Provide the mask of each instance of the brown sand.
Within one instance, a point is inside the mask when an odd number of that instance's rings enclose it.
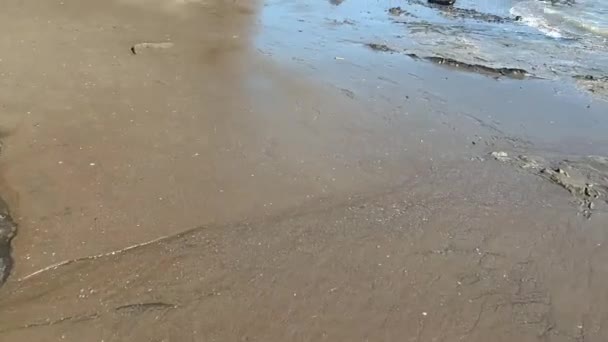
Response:
[[[568,192],[528,171],[487,158],[488,152],[506,148],[515,151],[541,146],[555,146],[572,137],[560,135],[559,128],[527,139],[513,135],[495,121],[469,111],[467,102],[448,103],[435,76],[447,72],[415,61],[417,74],[407,79],[387,74],[399,57],[378,56],[379,66],[344,51],[326,51],[323,63],[289,39],[260,46],[255,43],[267,26],[258,23],[264,6],[255,2],[219,0],[9,1],[0,15],[0,26],[6,34],[0,42],[2,126],[6,132],[2,158],[2,191],[19,225],[19,236],[13,241],[15,269],[0,295],[0,339],[10,341],[284,341],[288,340],[369,341],[603,341],[608,338],[606,216],[600,209],[589,221],[579,214]],[[484,87],[520,87],[456,75],[456,82]],[[551,87],[530,85],[529,98]],[[294,54],[294,64],[279,63],[285,52]],[[568,100],[546,106],[579,105],[581,101]],[[539,123],[530,119],[519,123],[533,130]],[[486,97],[480,106],[500,100]]]

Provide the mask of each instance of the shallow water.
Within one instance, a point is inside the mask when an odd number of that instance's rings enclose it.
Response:
[[[468,72],[453,72],[428,62],[407,57],[406,53],[413,52],[421,56],[435,56],[440,51],[461,60],[469,57],[474,63],[487,64],[489,59],[482,59],[480,49],[473,54],[458,54],[445,45],[437,44],[434,39],[441,36],[437,31],[450,25],[420,24],[416,31],[407,35],[398,20],[406,20],[407,16],[396,17],[388,14],[387,9],[406,2],[390,1],[370,2],[346,0],[339,5],[333,5],[328,1],[312,3],[296,3],[286,0],[269,1],[260,14],[261,29],[256,37],[256,48],[278,61],[297,66],[305,74],[323,75],[324,81],[369,97],[368,101],[376,108],[378,99],[401,99],[406,93],[412,100],[408,100],[408,109],[423,112],[436,111],[449,113],[460,112],[493,122],[499,122],[500,130],[532,142],[537,146],[561,153],[574,154],[603,154],[608,146],[605,133],[607,125],[606,104],[596,99],[587,92],[578,90],[574,83],[561,80],[499,80]],[[419,9],[429,16],[448,22],[437,9],[420,5]],[[470,21],[483,33],[482,27],[498,30],[505,24]],[[375,51],[367,46],[368,43],[385,44],[397,52]],[[500,14],[501,7],[486,6],[487,13]],[[381,79],[390,81],[378,84],[368,76],[378,73]],[[462,46],[466,39],[453,39],[454,46]],[[505,6],[502,14],[507,13],[510,6]],[[424,92],[418,89],[423,84]],[[563,77],[570,82],[571,77]]]
[[[576,82],[573,77],[591,75],[596,79],[608,75],[608,46],[606,33],[608,2],[601,0],[578,1],[570,5],[538,1],[497,0],[491,1],[459,0],[453,8],[429,5],[425,0],[413,0],[401,1],[391,0],[369,1],[346,0],[339,2],[330,2],[334,8],[325,14],[328,20],[335,23],[351,22],[365,22],[365,29],[358,29],[362,38],[382,40],[393,48],[422,56],[436,56],[458,60],[463,62],[496,67],[520,68],[528,71],[532,76],[548,79],[565,79]],[[399,6],[404,12],[397,16],[389,14],[387,9]],[[605,89],[596,92],[605,99]],[[387,16],[392,22],[387,22]]]
[[[608,3],[604,0],[581,0],[577,1],[548,3],[539,1],[522,1],[518,2],[513,6],[511,11],[516,13],[541,30],[551,36],[559,38],[564,37],[569,37],[573,39],[599,39],[605,43],[605,38],[608,37]]]

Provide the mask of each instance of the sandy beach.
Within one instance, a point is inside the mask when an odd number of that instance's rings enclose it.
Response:
[[[596,342],[608,340],[608,201],[608,101],[576,83],[524,73],[515,76],[502,69],[407,51],[395,43],[401,27],[389,10],[396,1],[365,3],[351,0],[319,2],[215,0],[63,0],[59,1],[7,0],[0,14],[0,127],[0,198],[0,273],[7,279],[0,289],[0,341],[505,341]]]

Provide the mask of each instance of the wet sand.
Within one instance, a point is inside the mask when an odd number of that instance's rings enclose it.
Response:
[[[608,283],[605,197],[580,198],[540,172],[561,162],[607,151],[608,105],[557,81],[499,79],[448,69],[400,54],[373,51],[366,44],[385,42],[359,18],[348,24],[350,11],[340,12],[341,4],[299,5],[283,1],[254,2],[232,1],[119,0],[100,3],[91,0],[58,2],[10,1],[0,16],[0,28],[15,33],[0,40],[0,96],[3,137],[0,191],[20,229],[13,243],[14,269],[0,293],[0,337],[12,341],[102,340],[107,341],[261,340],[562,341],[602,341],[608,338],[605,288]],[[600,162],[582,176],[604,195],[608,179]],[[542,156],[543,164],[531,169],[519,159],[495,160],[490,152]]]

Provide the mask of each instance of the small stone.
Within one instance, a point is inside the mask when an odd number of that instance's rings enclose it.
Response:
[[[509,157],[507,153],[502,151],[496,151],[491,153],[491,156],[497,160],[502,162],[510,160],[509,159]]]
[[[389,8],[388,13],[395,16],[400,16],[404,14],[407,14],[407,11],[404,10],[400,7],[391,7],[393,8]]]

